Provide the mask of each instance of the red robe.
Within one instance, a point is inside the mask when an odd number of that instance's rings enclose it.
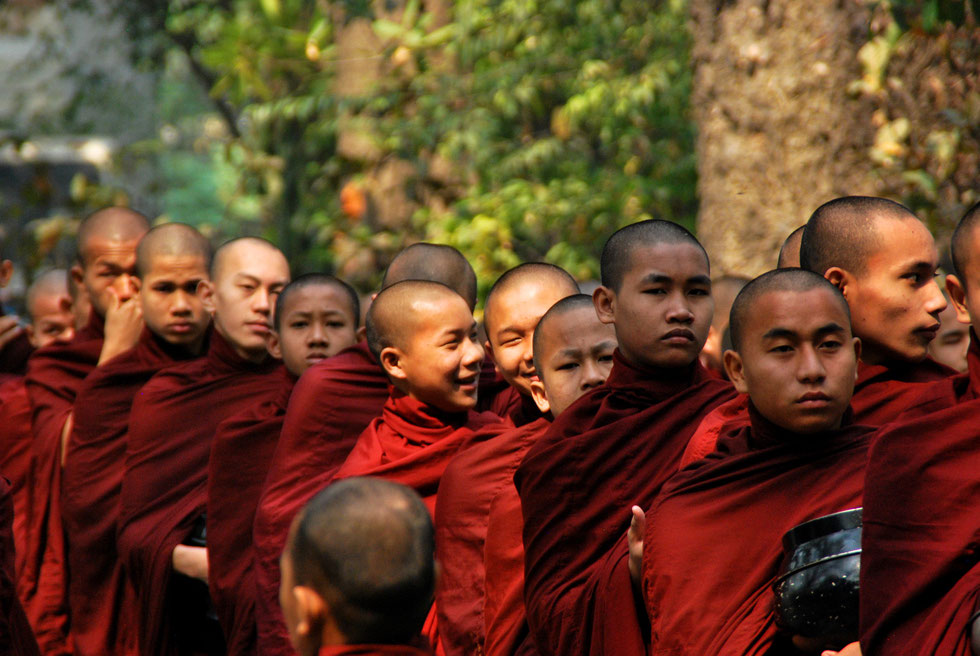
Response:
[[[261,365],[242,359],[217,331],[212,336],[207,356],[160,372],[141,389],[133,405],[130,419],[118,536],[118,551],[136,592],[139,645],[141,656],[175,654],[171,609],[184,607],[168,594],[173,586],[191,582],[172,573],[172,551],[188,538],[198,518],[205,512],[208,464],[212,438],[221,421],[280,392],[279,362],[269,359]]]
[[[340,645],[342,646],[322,647],[318,652],[318,656],[431,656],[431,651],[405,645]]]
[[[913,365],[889,367],[858,362],[858,375],[851,404],[855,423],[877,427],[891,422],[908,409],[910,403],[926,391],[933,383],[947,379],[956,374],[955,370],[929,359]],[[689,444],[682,459],[682,468],[713,451],[719,436],[749,425],[747,395],[742,394],[708,414],[700,424]]]
[[[280,435],[290,394],[297,379],[284,368],[278,394],[224,421],[218,428],[212,445],[208,469],[207,512],[209,551],[209,590],[226,638],[228,653],[243,656],[256,653],[255,582],[253,563],[253,522],[264,482]]]
[[[70,572],[69,597],[72,615],[72,637],[76,655],[136,654],[134,593],[123,571],[116,549],[116,538],[130,411],[137,393],[161,369],[191,357],[184,349],[176,349],[144,328],[136,347],[105,362],[89,375],[79,389],[73,409],[73,429],[68,441],[68,452],[62,476],[62,517],[67,534]]]
[[[7,481],[0,477],[0,656],[40,656],[34,635],[17,595],[15,580],[15,561],[13,528],[14,516],[14,508],[11,496],[12,489]]]
[[[441,566],[441,576],[436,596],[441,642],[447,656],[465,656],[482,653],[484,641],[485,554],[484,547],[488,537],[488,522],[491,502],[506,485],[512,485],[513,474],[530,445],[542,434],[550,422],[543,417],[531,423],[505,432],[484,440],[481,434],[475,435],[473,444],[465,446],[452,460],[442,476],[437,497],[437,511],[435,519],[437,558]]]
[[[13,506],[13,519],[12,528],[16,554],[15,572],[19,575],[23,568],[23,560],[26,549],[26,539],[28,504],[28,485],[33,435],[31,425],[31,409],[23,377],[15,377],[0,385],[0,424],[3,428],[0,443],[0,474],[10,481]]]
[[[28,617],[35,631],[42,653],[52,656],[72,653],[68,640],[69,618],[65,543],[61,513],[61,448],[63,428],[72,410],[77,392],[85,378],[97,365],[103,342],[103,320],[93,312],[88,325],[67,344],[54,344],[39,350],[32,356],[25,381],[32,410],[32,426],[34,437],[32,445],[26,545],[21,575],[18,587]]]
[[[782,536],[800,523],[839,511],[860,507],[868,449],[875,428],[850,424],[845,428],[818,435],[797,435],[773,425],[752,409],[750,425],[720,438],[717,451],[675,475],[665,486],[661,497],[648,513],[643,560],[643,591],[651,627],[651,655],[686,653],[708,656],[763,656],[777,640],[772,585],[780,574],[783,559]]]
[[[0,351],[0,375],[5,375],[9,374],[18,376],[26,374],[29,358],[34,350],[27,335],[26,331],[22,328],[20,333]],[[0,317],[5,316],[1,307],[0,309]]]
[[[933,654],[969,656],[971,652],[967,622],[980,601],[980,558],[977,551],[980,534],[980,439],[976,414],[980,409],[980,345],[972,330],[967,373],[937,384],[910,406],[910,412],[882,431],[871,449],[866,482],[861,583],[861,643],[864,654]]]
[[[651,507],[666,479],[677,470],[683,451],[703,415],[736,395],[730,384],[709,376],[697,361],[688,368],[653,373],[639,370],[626,363],[617,350],[607,384],[583,396],[558,417],[543,437],[532,447],[517,470],[514,481],[521,498],[524,521],[525,569],[525,599],[529,628],[541,654],[568,656],[591,654],[643,655],[648,634],[642,609],[637,607],[629,575],[626,535],[631,519],[630,506]]]

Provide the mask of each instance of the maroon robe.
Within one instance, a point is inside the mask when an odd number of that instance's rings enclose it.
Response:
[[[29,358],[34,350],[26,331],[21,327],[21,332],[0,350],[0,375],[9,374],[19,376],[26,374]],[[0,317],[5,316],[1,307],[0,309]]]
[[[773,425],[750,406],[750,425],[721,437],[716,451],[671,478],[654,507],[647,513],[647,531],[644,538],[643,577],[644,596],[651,625],[651,655],[685,653],[709,656],[764,656],[777,641],[788,641],[790,636],[777,636],[772,585],[780,574],[783,557],[782,536],[802,522],[860,506],[868,450],[875,428],[850,424],[841,429],[813,435],[799,435]]]
[[[431,656],[431,651],[405,645],[340,645],[342,646],[322,647],[318,652],[318,656]]]
[[[550,423],[546,418],[540,418],[531,423],[499,434],[495,427],[489,440],[480,433],[454,457],[443,474],[438,491],[435,522],[437,559],[441,566],[441,575],[436,597],[441,643],[447,656],[465,656],[482,652],[484,643],[485,551],[491,502],[505,485],[512,484],[513,474],[530,445],[543,433]]]
[[[697,424],[707,412],[736,395],[730,384],[711,377],[697,361],[687,368],[653,372],[638,370],[625,361],[617,349],[613,368],[605,385],[584,395],[556,419],[545,435],[534,444],[514,475],[524,514],[525,576],[525,601],[530,631],[540,653],[567,656],[590,654],[642,655],[648,635],[642,609],[637,607],[629,575],[626,535],[631,519],[630,506],[651,507],[666,479],[676,471],[682,454]]]
[[[39,656],[40,654],[34,635],[17,595],[15,579],[15,553],[13,529],[14,515],[14,507],[12,501],[10,484],[0,476],[0,656]]]
[[[871,450],[866,481],[861,582],[861,643],[864,654],[936,654],[966,656],[972,654],[967,623],[980,601],[980,558],[977,547],[980,530],[980,439],[976,414],[980,409],[980,345],[973,331],[968,356],[968,372],[936,384],[909,407],[909,412],[879,434]]]
[[[280,435],[287,406],[296,378],[284,368],[278,394],[224,421],[217,429],[210,453],[207,499],[207,514],[209,550],[209,590],[227,641],[228,653],[238,656],[257,654],[256,637],[255,599],[256,589],[253,564],[253,522],[265,479]]]
[[[173,588],[191,581],[172,572],[172,551],[187,539],[206,508],[208,462],[212,440],[218,425],[226,418],[271,398],[282,388],[278,361],[270,359],[259,365],[241,358],[217,331],[212,336],[207,356],[160,372],[141,389],[133,405],[130,419],[118,536],[118,551],[136,592],[139,647],[142,656],[174,654],[177,649],[172,632],[173,610],[184,606],[170,594]]]
[[[23,377],[14,377],[0,385],[0,424],[3,428],[0,443],[0,474],[9,480],[11,487],[10,493],[13,504],[13,518],[12,527],[16,556],[15,572],[19,575],[23,568],[23,560],[26,549],[26,538],[28,503],[28,486],[33,436],[31,425],[31,409]]]
[[[101,353],[104,331],[103,320],[93,312],[88,325],[68,344],[53,344],[39,350],[32,356],[25,381],[32,410],[32,427],[34,435],[31,451],[31,466],[25,555],[18,587],[28,617],[35,631],[42,654],[53,656],[72,653],[68,642],[69,617],[65,543],[61,513],[61,479],[62,431],[71,413],[77,392],[85,378],[96,366]]]
[[[173,347],[144,328],[137,345],[96,368],[85,380],[78,391],[73,410],[73,426],[62,476],[62,516],[68,539],[68,560],[70,569],[69,598],[72,615],[71,631],[75,651],[79,656],[136,653],[134,592],[123,571],[116,549],[116,538],[130,411],[138,391],[160,370],[193,357],[184,349]]]

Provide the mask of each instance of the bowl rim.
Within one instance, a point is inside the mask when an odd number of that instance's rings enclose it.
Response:
[[[788,555],[799,546],[816,538],[856,528],[861,528],[863,524],[862,516],[863,512],[863,507],[856,507],[815,518],[802,523],[792,528],[784,534],[782,540],[784,552]]]
[[[778,588],[784,580],[792,576],[808,569],[824,563],[843,558],[862,554],[861,548],[827,556],[803,565],[779,576],[771,585],[774,592],[776,592],[778,597]]]

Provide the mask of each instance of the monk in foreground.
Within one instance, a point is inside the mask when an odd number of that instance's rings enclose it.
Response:
[[[209,543],[209,590],[225,635],[229,653],[243,656],[256,653],[255,585],[252,542],[254,516],[270,462],[278,441],[290,394],[297,379],[311,366],[332,357],[356,343],[359,316],[358,297],[351,287],[335,277],[323,274],[305,274],[289,283],[278,296],[272,330],[269,334],[267,348],[272,356],[283,361],[281,388],[278,394],[227,419],[218,427],[211,450],[209,463],[207,511]]]
[[[737,297],[730,316],[734,349],[725,353],[726,370],[738,391],[749,395],[751,424],[722,436],[716,451],[670,478],[660,498],[646,514],[646,537],[632,543],[632,571],[639,580],[638,559],[642,553],[642,587],[651,626],[651,654],[742,655],[772,653],[820,653],[822,649],[844,647],[830,636],[791,636],[777,630],[772,585],[781,572],[783,555],[782,535],[803,522],[861,505],[867,451],[874,428],[852,424],[849,404],[855,381],[861,342],[851,334],[848,306],[839,291],[821,276],[801,269],[772,270],[749,283]],[[843,620],[856,628],[856,616]]]
[[[627,533],[632,505],[652,506],[665,480],[677,470],[684,448],[703,415],[736,395],[730,384],[709,375],[697,360],[710,326],[713,308],[708,257],[698,241],[685,229],[668,221],[650,220],[619,229],[605,244],[601,259],[602,286],[592,295],[599,320],[614,326],[619,345],[606,384],[586,394],[559,416],[529,451],[514,475],[524,514],[525,596],[529,629],[540,653],[567,656],[590,654],[644,654],[649,633],[644,614],[636,602],[628,568]]]
[[[308,503],[295,520],[282,556],[282,579],[280,597],[291,641],[300,656],[425,656],[429,653],[419,635],[434,593],[436,575],[433,528],[426,506],[410,488],[383,480],[358,477],[332,484]]]

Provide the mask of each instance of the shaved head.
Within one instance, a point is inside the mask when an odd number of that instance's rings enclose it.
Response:
[[[204,264],[204,268],[209,269],[211,262],[211,247],[207,239],[194,227],[180,223],[168,223],[153,228],[140,240],[136,253],[136,275],[142,279],[152,268],[153,258],[158,256],[185,257],[200,257]]]
[[[512,290],[517,290],[518,296],[522,287],[528,288],[548,286],[561,296],[566,296],[579,293],[579,286],[573,277],[560,267],[546,263],[525,263],[511,269],[500,276],[491,288],[486,300],[484,316],[484,322],[487,327],[487,334],[491,332],[490,325],[494,314],[500,310],[495,307],[495,301],[505,296]]]
[[[917,217],[903,205],[883,198],[856,196],[848,196],[827,202],[815,210],[808,221],[802,236],[800,252],[800,267],[824,276],[828,269],[835,267],[857,274],[865,273],[868,259],[880,245],[881,230],[886,229],[881,222],[918,221]]]
[[[286,309],[291,296],[298,291],[311,287],[331,287],[340,291],[342,296],[348,301],[348,306],[354,326],[358,326],[360,321],[360,302],[356,291],[346,282],[331,275],[319,273],[308,273],[300,276],[292,280],[282,291],[277,298],[274,319],[274,326],[277,331],[281,329],[281,313]]]
[[[71,300],[71,295],[69,291],[69,279],[68,272],[63,269],[51,269],[38,276],[27,289],[25,302],[27,311],[32,318],[35,316],[37,303],[40,297],[44,296],[60,298],[65,297]]]
[[[600,269],[602,285],[615,291],[619,290],[626,273],[634,264],[632,257],[634,250],[639,246],[656,246],[662,244],[689,244],[694,246],[704,254],[705,262],[708,263],[708,256],[701,244],[687,229],[671,221],[657,220],[646,220],[621,228],[608,239],[601,254]]]
[[[125,242],[139,240],[150,228],[150,222],[144,215],[128,208],[120,207],[107,207],[94,212],[82,220],[78,228],[76,260],[84,267],[91,255],[90,248],[94,240],[113,242]]]
[[[26,306],[30,321],[27,330],[29,340],[36,349],[46,346],[56,341],[67,342],[71,340],[75,331],[75,318],[72,312],[72,303],[68,287],[69,274],[65,269],[53,269],[45,272],[38,276],[28,288],[26,295]]]
[[[284,561],[288,561],[292,584],[311,588],[326,601],[339,629],[348,644],[408,644],[419,635],[432,602],[435,582],[434,531],[429,512],[420,497],[410,488],[380,479],[356,477],[331,484],[308,503],[295,521],[285,550]]]
[[[367,314],[366,325],[368,346],[375,357],[380,358],[382,350],[389,347],[405,349],[409,339],[423,319],[427,318],[432,308],[449,300],[465,300],[451,288],[439,282],[415,280],[409,280],[396,283],[382,290],[374,300]]]
[[[800,268],[800,251],[803,233],[806,227],[804,224],[791,232],[784,242],[779,252],[777,263],[777,268],[781,269],[786,268]]]
[[[960,220],[952,236],[950,247],[953,267],[953,272],[963,282],[967,282],[967,275],[966,270],[972,259],[976,254],[971,252],[971,247],[975,230],[980,223],[980,201],[970,208]]]
[[[394,258],[386,271],[382,284],[383,290],[397,283],[410,280],[430,281],[442,284],[457,292],[467,303],[473,311],[476,305],[477,289],[477,282],[474,270],[464,256],[457,250],[450,246],[427,243],[416,243],[404,249]]]
[[[542,341],[546,338],[542,335],[547,335],[550,324],[575,311],[589,310],[595,315],[595,309],[591,295],[586,294],[575,294],[562,299],[553,305],[544,315],[539,322],[533,338],[533,346],[535,362],[535,367],[538,372],[542,372],[542,364],[539,357],[542,352]]]
[[[218,282],[223,275],[233,274],[233,271],[226,271],[225,263],[235,258],[231,258],[244,248],[262,250],[267,251],[269,257],[285,262],[285,255],[272,243],[265,239],[257,237],[240,237],[224,243],[214,252],[211,262],[210,275],[212,281]],[[286,267],[288,271],[288,261]]]
[[[731,309],[729,326],[733,349],[740,352],[743,332],[752,315],[757,301],[771,292],[804,292],[814,289],[824,289],[838,300],[844,314],[850,323],[850,312],[848,304],[840,290],[822,276],[808,270],[790,268],[773,270],[761,275],[747,284],[736,297]]]

